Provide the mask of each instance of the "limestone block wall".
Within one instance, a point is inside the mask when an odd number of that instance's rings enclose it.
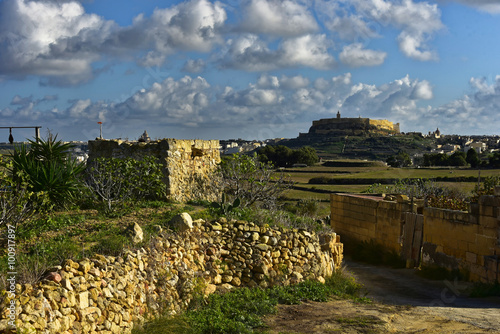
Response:
[[[370,125],[372,125],[380,129],[382,129],[397,133],[399,133],[399,123],[398,123],[395,125],[394,123],[387,120],[374,120],[370,119],[369,121]]]
[[[480,196],[478,204],[471,204],[471,208],[468,212],[448,210],[428,207],[423,208],[422,265],[432,265],[441,267],[451,270],[459,270],[473,281],[478,281],[490,283],[500,282],[500,187],[497,187],[495,196]],[[331,227],[346,238],[351,238],[362,241],[373,241],[401,254],[404,218],[403,213],[416,211],[409,201],[400,195],[396,201],[386,201],[379,197],[342,194],[331,194]]]
[[[143,322],[149,317],[165,312],[175,314],[185,309],[196,291],[207,294],[244,286],[256,286],[265,287],[280,284],[294,284],[307,279],[316,279],[322,281],[341,265],[342,257],[342,246],[336,233],[319,236],[313,232],[260,227],[252,223],[241,221],[227,221],[223,218],[214,222],[195,221],[192,229],[155,238],[149,246],[133,252],[128,250],[120,257],[98,255],[78,262],[68,260],[51,275],[51,279],[45,279],[35,285],[16,285],[15,308],[15,324],[19,333],[130,333],[133,326]],[[0,333],[16,333],[9,323],[11,298],[3,293],[4,298],[0,305]]]
[[[499,260],[500,252],[500,196],[480,196],[479,203],[468,212],[446,210],[431,208],[424,208],[424,215],[423,244],[422,246],[423,263],[429,265],[437,265],[452,270],[460,270],[472,280],[492,283],[500,281],[500,264]]]
[[[402,248],[401,242],[402,228],[403,222],[401,213],[410,211],[410,204],[408,200],[390,201],[385,201],[382,197],[370,196],[364,196],[345,194],[331,194],[331,227],[338,233],[348,238],[352,238],[361,241],[373,241],[384,246],[388,249],[400,253]]]
[[[167,185],[167,194],[171,200],[182,202],[195,198],[203,198],[214,201],[218,195],[208,186],[213,179],[213,172],[220,161],[219,140],[189,140],[163,139],[158,141],[146,142],[130,142],[118,140],[101,140],[89,141],[89,162],[99,157],[120,158],[130,157],[139,160],[145,156],[155,156],[163,165],[164,180]]]

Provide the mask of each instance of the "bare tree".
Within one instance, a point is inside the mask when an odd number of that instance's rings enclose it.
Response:
[[[278,199],[285,190],[289,189],[292,184],[290,177],[281,172],[277,172],[272,165],[259,162],[256,155],[251,156],[240,154],[234,154],[231,158],[225,159],[221,162],[219,170],[221,190],[225,193],[232,197],[241,199],[242,206],[249,206],[254,204],[258,204],[267,207],[274,207]]]

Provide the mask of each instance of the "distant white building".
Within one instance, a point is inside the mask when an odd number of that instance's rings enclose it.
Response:
[[[478,154],[480,154],[484,152],[488,149],[487,144],[482,142],[473,142],[466,146],[465,145],[464,151],[467,152],[468,152],[469,149],[475,149]]]
[[[232,147],[230,148],[225,150],[224,153],[225,154],[234,154],[239,153],[243,151],[243,148],[241,147]]]
[[[437,150],[432,150],[433,153],[440,153],[451,154],[455,152],[461,148],[460,145],[457,145],[448,144],[444,145],[439,145],[437,146]]]

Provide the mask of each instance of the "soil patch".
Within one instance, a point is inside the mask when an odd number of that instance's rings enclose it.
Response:
[[[267,318],[268,332],[273,334],[314,333],[448,333],[500,333],[500,299],[496,298],[476,299],[467,297],[466,291],[471,285],[457,281],[433,281],[418,277],[413,269],[393,269],[350,262],[346,262],[345,267],[359,282],[365,285],[367,296],[375,301],[370,304],[362,304],[347,300],[334,300],[326,303],[306,302],[300,305],[280,305],[278,313]]]

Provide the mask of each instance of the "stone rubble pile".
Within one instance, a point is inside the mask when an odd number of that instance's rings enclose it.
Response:
[[[329,276],[341,265],[343,248],[335,232],[319,236],[315,233],[303,230],[262,227],[250,222],[240,221],[227,221],[224,217],[214,222],[199,220],[192,222],[192,228],[155,237],[148,247],[133,251],[128,250],[120,257],[96,255],[92,258],[79,261],[66,260],[62,266],[56,268],[42,281],[34,285],[16,285],[16,328],[24,333],[130,333],[132,328],[161,313],[176,314],[185,310],[194,295],[201,293],[207,295],[218,290],[225,291],[238,287],[266,287],[281,284],[295,284],[307,279],[315,279],[324,282],[324,278]],[[6,307],[11,301],[5,297],[0,308],[0,332],[9,333],[8,318],[9,312]]]

